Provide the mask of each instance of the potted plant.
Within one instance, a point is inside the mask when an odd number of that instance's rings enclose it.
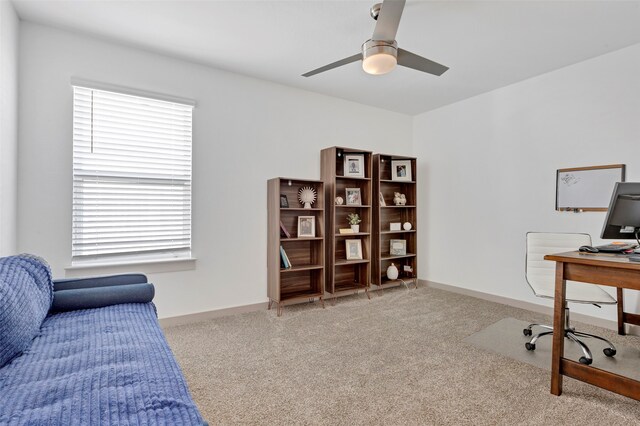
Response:
[[[354,232],[355,233],[359,233],[359,223],[362,221],[357,213],[351,213],[347,215],[347,220],[351,227],[351,228]]]

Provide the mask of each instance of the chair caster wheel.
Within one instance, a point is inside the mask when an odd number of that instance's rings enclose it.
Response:
[[[603,351],[604,355],[608,357],[612,357],[616,355],[616,350],[612,348],[605,348]]]
[[[529,351],[531,351],[535,350],[536,346],[537,345],[528,342],[526,343],[525,344],[525,348]]]
[[[532,330],[527,328],[526,327],[523,331],[523,334],[526,336],[531,336],[532,334]]]
[[[580,357],[579,362],[585,365],[589,365],[592,364],[592,359],[589,359],[583,356],[584,357]]]

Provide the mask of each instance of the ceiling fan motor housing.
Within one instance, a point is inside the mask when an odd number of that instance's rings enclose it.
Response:
[[[397,63],[397,45],[396,41],[367,40],[362,46],[362,52],[363,68],[367,73],[377,75],[385,74],[393,70]]]

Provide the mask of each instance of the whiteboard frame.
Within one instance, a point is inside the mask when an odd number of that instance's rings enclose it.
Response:
[[[561,173],[577,171],[599,170],[604,169],[620,169],[620,178],[619,182],[625,182],[626,174],[626,164],[614,164],[612,165],[593,166],[585,167],[558,169],[556,173],[556,188],[555,207],[556,211],[571,211],[575,212],[588,211],[601,211],[605,212],[608,211],[608,207],[599,207],[585,206],[567,207],[559,208],[559,178]]]

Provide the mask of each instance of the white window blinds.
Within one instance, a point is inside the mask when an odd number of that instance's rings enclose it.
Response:
[[[74,261],[106,259],[112,256],[146,254],[189,256],[191,246],[192,106],[82,87],[74,87],[73,160],[73,216],[72,255]]]

